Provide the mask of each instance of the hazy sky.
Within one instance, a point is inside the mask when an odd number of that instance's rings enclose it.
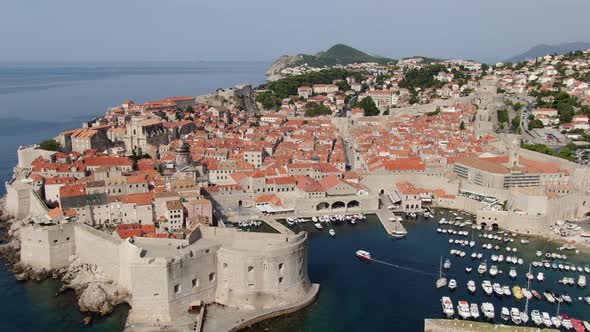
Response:
[[[492,60],[510,57],[540,43],[557,43],[577,41],[590,41],[590,0],[298,0],[294,1],[272,0],[56,0],[2,0],[0,15],[0,61],[17,61],[164,60],[273,60],[281,54],[314,53],[337,43],[345,43],[369,53],[398,58],[415,55],[421,55],[446,58],[455,57]]]

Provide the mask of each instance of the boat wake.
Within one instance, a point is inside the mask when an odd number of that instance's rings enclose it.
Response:
[[[421,274],[431,276],[439,276],[436,274],[417,269],[409,267],[399,265],[371,258],[371,261],[374,262],[382,264],[399,269]]]

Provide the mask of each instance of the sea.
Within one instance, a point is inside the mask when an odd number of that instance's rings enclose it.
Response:
[[[437,214],[435,218],[403,221],[409,233],[404,240],[390,240],[375,216],[369,215],[365,222],[330,226],[336,230],[336,237],[330,237],[326,230],[319,231],[309,224],[294,227],[294,231],[309,231],[308,256],[310,281],[321,284],[319,296],[313,304],[296,313],[262,322],[251,327],[248,331],[322,331],[422,331],[424,318],[442,318],[440,298],[448,295],[455,304],[460,300],[479,303],[486,301],[493,303],[498,314],[501,306],[525,308],[525,301],[508,298],[486,297],[481,290],[481,280],[486,279],[508,285],[526,286],[524,275],[537,250],[556,252],[558,245],[532,238],[527,246],[516,242],[510,245],[519,248],[516,254],[527,262],[517,267],[518,277],[513,281],[506,276],[509,266],[505,263],[497,264],[504,273],[494,278],[465,273],[464,268],[471,265],[476,271],[479,261],[473,261],[468,257],[472,251],[483,252],[490,266],[490,251],[482,249],[477,232],[462,239],[471,239],[472,235],[478,244],[473,248],[460,248],[468,253],[463,259],[450,255],[449,249],[461,249],[448,243],[450,236],[437,234],[437,220],[444,216],[448,219],[453,217],[451,211],[443,211],[444,215]],[[127,98],[138,102],[172,96],[205,94],[216,89],[242,83],[260,84],[264,81],[264,72],[270,63],[260,62],[200,62],[196,63],[152,63],[0,64],[0,178],[3,182],[9,179],[16,160],[16,147],[31,144],[54,136],[62,130],[78,127],[82,121],[103,114],[107,107],[119,104]],[[123,329],[129,308],[121,305],[107,317],[96,317],[90,326],[84,327],[81,320],[86,316],[78,311],[72,291],[56,296],[61,284],[54,280],[17,282],[5,265],[0,264],[0,311],[5,315],[0,321],[0,331],[119,331]],[[559,285],[555,282],[563,276],[577,277],[578,273],[544,270],[545,281],[533,283],[531,288],[541,291],[548,289],[569,294],[575,299],[574,304],[561,306],[561,312],[590,321],[590,307],[576,297],[590,295],[586,289]],[[445,275],[458,281],[458,290],[436,289],[434,285],[439,275],[440,258],[451,259],[452,265]],[[533,299],[529,304],[529,310],[536,309],[556,315],[558,306]],[[379,262],[361,262],[354,256],[357,249],[368,250]],[[590,264],[590,255],[566,252],[575,264]],[[466,284],[469,279],[476,281],[478,290],[473,296],[467,292]]]

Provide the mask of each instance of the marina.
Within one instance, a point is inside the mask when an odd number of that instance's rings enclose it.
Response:
[[[438,210],[434,218],[404,219],[403,224],[408,233],[403,241],[395,241],[385,232],[381,221],[374,215],[367,214],[367,220],[356,224],[344,223],[329,225],[338,235],[332,238],[326,230],[318,231],[310,221],[289,229],[295,232],[303,230],[310,232],[309,271],[324,286],[316,303],[300,312],[253,326],[249,331],[264,331],[268,328],[290,330],[320,331],[339,329],[343,331],[372,330],[389,330],[412,331],[424,329],[424,318],[447,318],[441,307],[441,297],[448,297],[453,305],[454,319],[459,318],[457,310],[458,301],[468,302],[469,323],[476,324],[471,312],[472,304],[477,304],[479,316],[476,321],[498,324],[513,325],[511,308],[519,309],[520,327],[536,327],[535,321],[546,313],[553,329],[552,317],[557,317],[558,302],[550,303],[544,296],[545,292],[562,296],[559,312],[584,321],[590,320],[590,294],[587,289],[577,285],[578,275],[587,275],[584,269],[590,260],[589,254],[558,250],[560,246],[540,239],[508,235],[513,241],[508,240],[511,254],[507,255],[501,230],[473,229],[471,225],[459,226],[439,225],[439,219],[455,220],[452,211],[443,210],[443,215]],[[544,262],[535,267],[532,263],[546,261],[545,253],[565,254],[567,259],[560,263],[576,266],[575,272],[544,267]],[[398,293],[412,309],[391,310],[391,297]],[[516,262],[491,262],[491,254],[516,257]],[[439,233],[436,229],[441,228],[467,232],[467,236]],[[370,252],[371,260],[362,260],[355,257],[357,249]],[[565,277],[575,279],[575,285],[563,285],[557,282]],[[498,273],[493,277],[488,273],[492,263],[497,267]],[[493,234],[501,240],[483,239],[483,234]],[[465,256],[449,254],[452,249],[466,252]],[[451,279],[455,279],[456,287],[453,291],[448,287]],[[454,239],[468,240],[465,245],[455,244]],[[484,243],[494,243],[491,249],[481,249]],[[507,320],[502,319],[502,307],[507,308]],[[475,285],[475,291],[470,291],[468,284],[471,279]],[[520,287],[519,300],[514,293],[514,286]],[[377,309],[358,312],[358,306]],[[527,276],[529,269],[534,276],[529,285]],[[439,279],[445,279],[445,285],[437,289]],[[516,271],[516,277],[509,276],[512,267]],[[451,263],[447,270],[443,266],[447,259]],[[572,302],[567,304],[563,295],[568,295]],[[536,280],[539,273],[543,273],[543,281]],[[476,243],[472,248],[469,244],[472,237]],[[501,245],[499,252],[494,249],[496,243]],[[542,252],[542,257],[537,256],[536,251]],[[341,306],[342,302],[355,304]],[[463,214],[465,221],[471,217]],[[428,239],[428,245],[424,245],[424,239]],[[518,249],[514,255],[512,247]],[[518,264],[518,258],[522,259],[522,264]],[[355,286],[358,281],[363,287]],[[452,236],[453,244],[448,243]],[[525,311],[527,298],[529,303]]]

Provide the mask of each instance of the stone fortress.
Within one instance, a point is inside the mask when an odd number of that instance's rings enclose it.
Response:
[[[21,259],[23,263],[38,268],[53,270],[67,266],[74,254],[82,263],[95,264],[105,274],[131,295],[131,311],[127,322],[132,325],[173,324],[191,320],[187,312],[190,307],[202,303],[215,303],[249,313],[253,319],[260,314],[302,306],[314,300],[320,285],[310,283],[307,272],[307,233],[295,235],[238,232],[234,229],[210,227],[200,227],[185,240],[140,238],[119,239],[86,225],[77,223],[67,223],[57,225],[45,226],[37,225],[24,228],[21,237]]]

